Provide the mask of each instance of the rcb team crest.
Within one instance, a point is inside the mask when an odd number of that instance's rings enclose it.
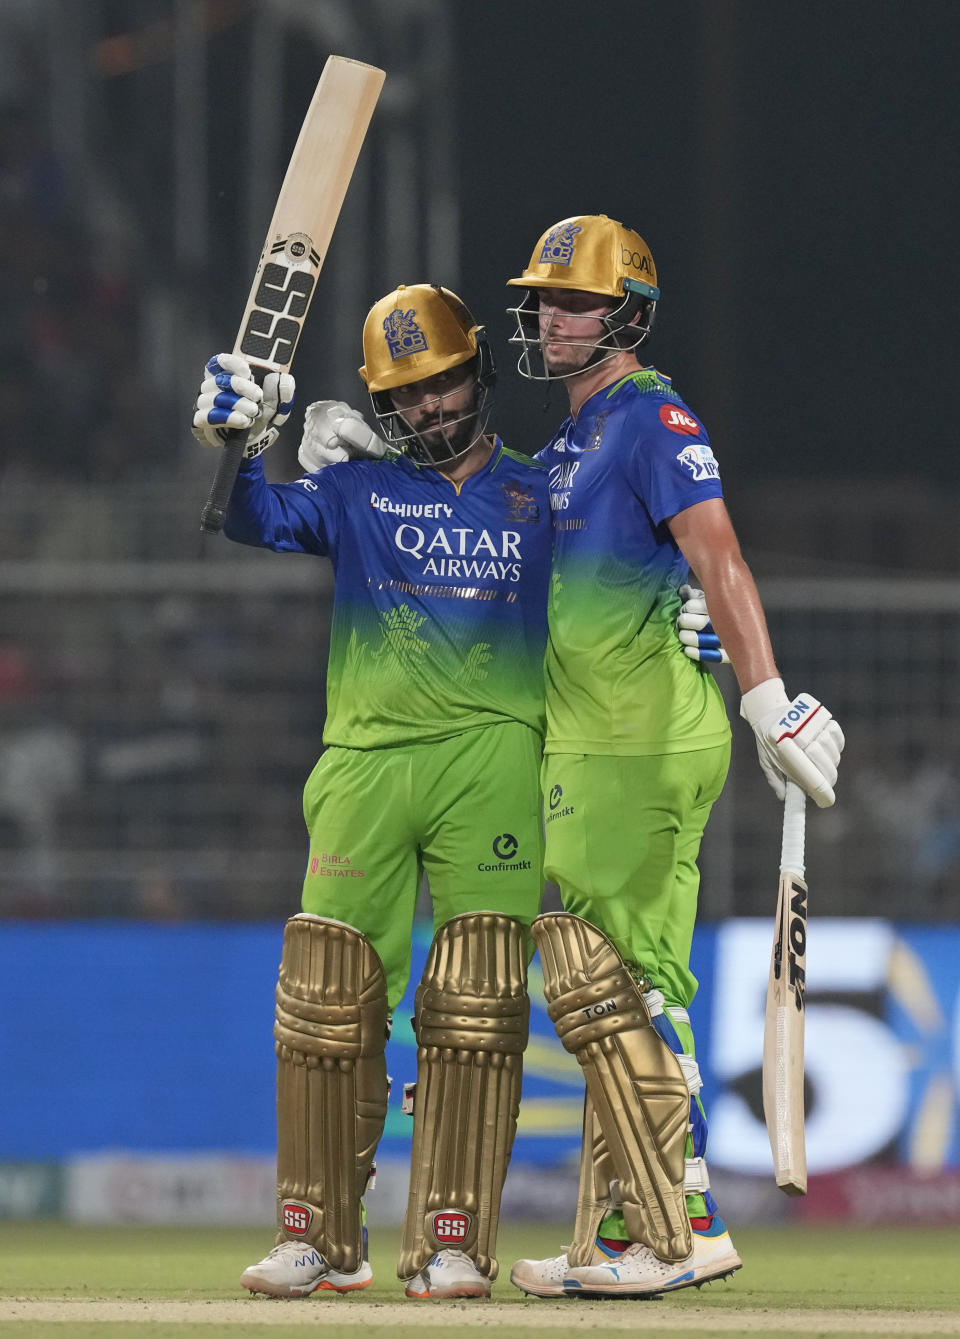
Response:
[[[507,506],[507,520],[514,522],[535,522],[539,520],[539,508],[532,493],[517,482],[509,481],[501,486]]]
[[[424,332],[415,319],[416,315],[415,308],[407,311],[395,310],[386,317],[382,323],[388,348],[392,359],[396,360],[409,355],[427,351],[428,345]]]
[[[603,440],[606,425],[610,410],[603,410],[598,413],[594,423],[594,427],[588,442],[583,450],[598,450]]]
[[[582,231],[581,227],[567,222],[558,225],[549,232],[544,239],[538,263],[570,266],[573,257],[574,245],[574,236]]]

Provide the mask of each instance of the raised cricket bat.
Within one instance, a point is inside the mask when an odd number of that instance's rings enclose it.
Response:
[[[286,171],[233,349],[248,361],[259,380],[266,373],[289,371],[315,286],[386,74],[380,69],[340,56],[329,56],[308,109]],[[213,533],[221,531],[245,444],[246,432],[230,429],[201,521],[202,530]]]
[[[804,1127],[804,1044],[807,923],[807,887],[804,881],[805,793],[795,784],[787,781],[784,809],[782,846],[776,922],[767,991],[762,1066],[763,1104],[777,1185],[789,1196],[805,1195],[807,1179]]]

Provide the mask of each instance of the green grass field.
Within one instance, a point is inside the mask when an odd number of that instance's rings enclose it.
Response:
[[[86,1228],[56,1223],[0,1223],[0,1335],[31,1339],[290,1339],[312,1328],[326,1336],[381,1339],[423,1328],[431,1339],[464,1339],[465,1330],[496,1328],[501,1339],[537,1334],[573,1339],[589,1329],[699,1339],[714,1332],[760,1336],[900,1335],[960,1334],[960,1234],[953,1230],[740,1229],[734,1236],[746,1267],[728,1282],[681,1292],[657,1302],[545,1300],[525,1298],[508,1283],[509,1264],[515,1257],[556,1254],[564,1229],[510,1224],[501,1229],[499,1248],[502,1272],[490,1302],[415,1303],[404,1300],[394,1273],[398,1234],[381,1232],[371,1244],[375,1279],[369,1290],[351,1297],[320,1296],[292,1303],[248,1298],[235,1283],[242,1269],[266,1251],[269,1232],[224,1229]]]

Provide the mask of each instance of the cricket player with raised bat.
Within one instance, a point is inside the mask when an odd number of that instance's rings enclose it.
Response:
[[[649,334],[659,293],[653,258],[640,235],[603,215],[568,218],[543,233],[522,276],[508,281],[524,291],[514,314],[521,373],[529,379],[564,383],[571,412],[538,456],[549,472],[555,531],[546,665],[547,733],[541,788],[547,801],[545,875],[559,885],[565,911],[538,917],[531,930],[542,960],[546,997],[558,1034],[583,1067],[586,1085],[580,1189],[571,1248],[556,1258],[515,1262],[510,1280],[530,1294],[647,1297],[726,1276],[742,1265],[709,1189],[705,1157],[707,1129],[688,1010],[698,985],[689,968],[699,877],[696,862],[704,826],[728,772],[730,733],[722,698],[710,674],[684,654],[672,633],[678,586],[694,568],[743,694],[740,712],[754,729],[762,768],[780,799],[791,779],[822,807],[832,805],[843,734],[824,706],[806,692],[790,700],[775,663],[759,596],[726,512],[717,464],[705,429],[665,377],[636,356]]]
[[[526,983],[530,925],[543,892],[540,792],[547,587],[552,536],[546,470],[487,431],[495,372],[484,332],[455,294],[438,286],[418,285],[393,291],[371,309],[363,330],[364,378],[389,447],[348,406],[320,401],[308,407],[299,455],[306,472],[292,483],[267,484],[261,458],[289,414],[295,388],[289,374],[270,373],[259,386],[236,353],[211,358],[196,406],[193,432],[204,445],[220,447],[224,427],[247,431],[247,447],[224,521],[227,538],[282,553],[310,554],[331,561],[335,576],[323,754],[305,785],[304,811],[310,842],[300,913],[286,923],[277,993],[278,1243],[240,1279],[247,1289],[280,1297],[364,1289],[373,1277],[364,1247],[362,1200],[386,1115],[388,1087],[384,1056],[390,1020],[408,981],[413,920],[421,874],[428,874],[436,933],[415,999],[418,1064],[409,1199],[398,1270],[410,1298],[487,1297],[498,1267],[495,1252],[500,1197],[516,1127],[529,1008]],[[349,452],[365,458],[344,467],[322,468]]]

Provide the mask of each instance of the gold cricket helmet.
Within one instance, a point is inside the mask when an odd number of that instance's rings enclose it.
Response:
[[[572,217],[555,224],[542,235],[534,249],[528,267],[520,277],[508,280],[508,285],[526,288],[542,287],[567,288],[619,297],[632,290],[653,301],[659,298],[656,269],[650,249],[639,234],[604,215]]]
[[[416,461],[441,467],[460,458],[485,434],[491,410],[496,373],[484,328],[475,322],[468,308],[453,292],[438,285],[420,284],[399,287],[370,308],[363,330],[364,365],[358,370],[368,389],[375,414],[385,438]],[[443,397],[439,395],[441,430],[418,430],[394,404],[390,393],[466,364],[474,385],[470,405],[444,418]],[[429,400],[438,400],[437,391],[424,391]]]
[[[359,371],[371,395],[435,375],[476,357],[483,341],[483,328],[476,323],[468,309],[454,293],[438,285],[418,284],[409,286],[402,285],[373,305],[365,320],[362,339],[365,362]]]

